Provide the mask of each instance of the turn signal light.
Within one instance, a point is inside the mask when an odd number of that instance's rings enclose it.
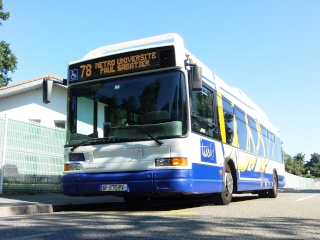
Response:
[[[69,171],[69,164],[64,164],[64,171]]]
[[[64,164],[64,171],[75,171],[80,170],[81,166],[81,164],[79,163],[68,163]]]
[[[188,165],[188,161],[187,158],[162,158],[158,159],[155,159],[155,165],[158,166],[186,166]]]
[[[172,158],[172,166],[187,166],[188,164],[187,158]]]

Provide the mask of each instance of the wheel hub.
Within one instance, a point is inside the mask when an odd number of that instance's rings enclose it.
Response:
[[[231,173],[226,173],[226,192],[227,190],[228,194],[232,194],[233,190],[233,178]]]

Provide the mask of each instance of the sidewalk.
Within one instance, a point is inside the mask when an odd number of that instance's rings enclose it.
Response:
[[[24,215],[42,213],[50,213],[63,211],[80,210],[102,206],[108,202],[123,202],[123,198],[110,196],[79,197],[74,197],[66,196],[62,194],[48,193],[42,193],[44,194],[28,195],[0,195],[0,217],[10,216],[17,215]]]

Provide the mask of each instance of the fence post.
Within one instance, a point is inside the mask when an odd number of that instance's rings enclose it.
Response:
[[[2,159],[0,167],[0,194],[4,193],[3,192],[3,181],[4,169],[6,154],[6,146],[7,140],[8,124],[8,120],[7,115],[5,115],[4,132],[3,142]]]

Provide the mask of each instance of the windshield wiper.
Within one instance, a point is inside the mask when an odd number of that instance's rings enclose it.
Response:
[[[89,139],[87,139],[78,144],[75,145],[70,149],[72,153],[76,148],[77,148],[85,144],[85,143],[89,143],[91,141],[90,137]]]
[[[70,149],[72,152],[77,148],[84,145],[84,144],[89,143],[103,142],[110,141],[110,139],[108,138],[89,138],[80,143],[76,145],[75,145]]]
[[[70,149],[72,153],[76,148],[77,148],[84,145],[84,144],[91,143],[96,143],[111,142],[119,140],[120,139],[111,139],[107,137],[103,138],[89,138],[85,140],[80,143],[75,145]],[[140,126],[139,127],[132,127],[137,129],[144,133],[157,143],[158,145],[162,145],[164,142],[159,140],[148,132],[144,127]]]
[[[159,140],[155,137],[150,134],[145,128],[141,126],[142,127],[137,127],[140,131],[141,129],[143,133],[144,133],[156,142],[159,144],[157,145],[163,145],[161,144],[165,143]]]

